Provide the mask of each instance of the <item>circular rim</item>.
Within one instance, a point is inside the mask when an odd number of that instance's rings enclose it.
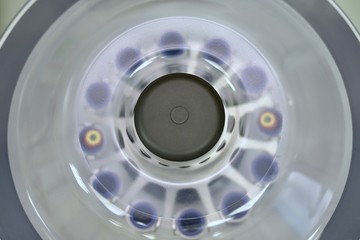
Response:
[[[339,203],[329,223],[325,226],[323,232],[319,231],[314,237],[321,235],[321,239],[326,240],[349,239],[360,239],[360,231],[358,227],[360,224],[359,214],[360,216],[360,207],[358,203],[360,200],[360,190],[358,186],[360,176],[357,174],[360,170],[360,151],[355,147],[360,141],[360,109],[357,105],[360,100],[357,91],[360,87],[360,81],[357,80],[360,73],[359,68],[354,64],[347,64],[358,62],[360,57],[360,38],[359,33],[354,30],[356,29],[346,17],[339,7],[335,8],[337,5],[333,0],[329,1],[324,0],[318,1],[309,1],[305,4],[295,0],[286,0],[286,2],[300,13],[309,23],[319,35],[330,51],[333,56],[342,75],[349,99],[352,116],[353,130],[353,141],[354,145],[352,153],[352,159],[347,182]],[[325,16],[320,17],[319,13],[313,9],[321,9]]]
[[[358,40],[345,21],[327,1],[319,1],[315,3],[301,4],[289,0],[288,3],[301,13],[310,23],[316,30],[333,54],[344,79],[347,89],[353,116],[354,132],[354,142],[359,142],[359,137],[357,129],[359,129],[359,123],[355,121],[360,118],[360,110],[355,109],[356,99],[356,89],[359,89],[359,83],[356,82],[356,76],[360,75],[355,67],[350,65],[345,64],[341,65],[342,62],[346,63],[351,58],[355,63],[360,54],[360,48]],[[346,238],[345,235],[353,239],[352,232],[359,231],[354,229],[357,225],[355,220],[359,209],[355,203],[357,202],[353,194],[356,193],[358,198],[360,194],[356,187],[356,171],[360,166],[353,160],[357,159],[359,153],[354,148],[352,162],[352,167],[350,171],[348,182],[341,201],[332,219],[324,232],[323,239],[333,239]],[[312,9],[325,9],[331,12],[329,19],[319,18],[319,13]],[[344,45],[339,50],[339,38],[331,33],[336,32],[338,36],[347,36],[348,44]],[[6,49],[12,49],[5,42],[0,51],[0,61],[4,59],[1,53]],[[17,78],[16,75],[14,79],[10,84],[13,88]],[[7,124],[4,124],[1,130],[6,132]],[[9,34],[7,41],[18,38],[13,38]],[[34,7],[29,10],[28,14],[33,11],[36,12]],[[10,106],[11,93],[7,101]],[[326,25],[333,30],[327,31]],[[1,115],[3,119],[8,113]],[[4,226],[3,221],[1,218],[1,226]],[[11,86],[1,89],[11,89]],[[15,28],[21,28],[19,24]],[[33,48],[27,48],[28,52]],[[347,231],[339,231],[340,228]],[[334,31],[335,27],[340,30]],[[6,66],[5,64],[1,64],[0,66]],[[26,60],[26,54],[23,59]],[[13,34],[17,31],[14,29]],[[345,222],[352,224],[344,224]],[[344,33],[339,35],[339,32]],[[349,231],[350,228],[354,231]],[[8,122],[6,118],[5,123]],[[353,206],[352,208],[347,206]],[[3,228],[7,230],[9,228]],[[41,1],[36,2],[40,3]]]
[[[2,207],[0,211],[0,239],[22,239],[41,240],[39,234],[34,228],[30,222],[17,195],[10,170],[7,146],[7,131],[9,112],[12,97],[18,78],[27,59],[31,52],[42,36],[55,21],[69,8],[78,1],[76,0],[53,1],[41,0],[32,0],[27,3],[10,24],[0,39],[0,72],[3,78],[0,82],[2,93],[2,105],[0,109],[0,132],[1,139],[0,152],[1,156],[0,163],[0,173],[1,177],[0,186],[0,191],[4,193],[0,199],[0,204]],[[28,33],[31,28],[31,34]]]

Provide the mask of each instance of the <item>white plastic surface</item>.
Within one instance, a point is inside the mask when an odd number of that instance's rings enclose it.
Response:
[[[257,0],[241,1],[205,1],[197,2],[169,1],[124,1],[120,4],[115,0],[106,2],[93,0],[80,2],[67,12],[47,33],[34,51],[24,69],[14,97],[11,111],[9,133],[9,147],[12,169],[18,193],[30,219],[44,239],[115,239],[126,236],[130,239],[180,239],[186,237],[173,225],[161,225],[161,219],[156,231],[145,232],[129,227],[127,217],[128,206],[117,206],[113,201],[119,199],[105,199],[94,191],[87,164],[80,146],[78,135],[79,92],[89,68],[93,66],[94,61],[114,39],[142,23],[175,15],[200,18],[225,25],[245,38],[261,53],[270,65],[284,92],[279,103],[285,111],[286,123],[279,147],[272,153],[282,161],[280,174],[271,187],[266,186],[254,195],[251,213],[245,220],[235,225],[211,219],[206,222],[206,230],[196,238],[230,239],[241,235],[242,239],[297,239],[313,239],[324,227],[332,214],[341,195],[348,171],[352,146],[350,113],[343,83],[333,59],[320,39],[305,21],[281,1],[262,2]],[[218,197],[210,194],[197,205],[198,210],[204,208]],[[170,189],[163,205],[166,211],[174,194]],[[228,174],[238,180],[247,175]],[[177,30],[176,24],[169,24],[170,30]],[[140,181],[135,183],[134,188],[146,183]],[[199,36],[207,36],[208,30],[203,33],[199,30]],[[166,219],[179,217],[175,213]],[[182,181],[178,178],[177,183],[181,185]]]

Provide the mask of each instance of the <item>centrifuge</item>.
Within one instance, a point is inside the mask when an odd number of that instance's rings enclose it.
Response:
[[[360,98],[360,37],[354,26],[337,4],[331,0],[225,0],[221,1],[147,0],[39,0],[28,2],[7,29],[0,40],[0,89],[1,93],[0,124],[0,192],[0,240],[121,239],[189,239],[260,240],[264,239],[321,240],[360,239],[360,192],[359,188]]]

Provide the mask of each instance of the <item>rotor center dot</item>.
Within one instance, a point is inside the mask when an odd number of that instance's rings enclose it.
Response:
[[[180,125],[186,123],[189,117],[189,113],[187,109],[185,107],[179,106],[172,109],[170,116],[171,116],[171,120],[176,124]]]

